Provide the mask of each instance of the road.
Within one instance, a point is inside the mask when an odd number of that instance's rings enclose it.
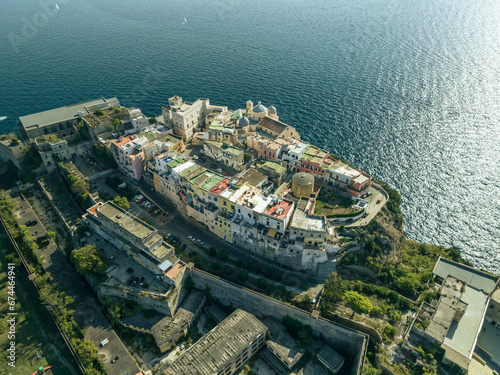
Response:
[[[160,225],[156,222],[152,224],[159,230],[160,234],[165,235],[171,233],[180,237],[184,242],[189,243],[188,236],[192,236],[196,238],[200,238],[208,248],[213,247],[217,249],[223,248],[227,250],[230,258],[235,261],[239,260],[245,262],[251,261],[265,267],[270,268],[277,272],[282,273],[286,272],[304,281],[316,284],[314,277],[302,272],[288,270],[273,264],[250,253],[246,252],[219,238],[207,230],[198,226],[178,213],[175,209],[165,198],[155,191],[151,192],[151,187],[142,182],[138,186],[141,190],[143,195],[157,205],[158,207],[163,208],[170,212],[176,212],[177,216],[172,220],[164,225]],[[141,217],[142,216],[141,210],[134,211]]]

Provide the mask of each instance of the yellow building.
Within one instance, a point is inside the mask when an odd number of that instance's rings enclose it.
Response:
[[[217,236],[226,241],[232,243],[232,222],[233,214],[226,212],[222,211],[216,219],[214,225],[213,231]]]

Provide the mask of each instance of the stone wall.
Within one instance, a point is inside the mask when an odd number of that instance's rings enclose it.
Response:
[[[179,307],[186,294],[186,290],[181,286],[173,289],[165,295],[161,295],[144,292],[138,292],[130,288],[124,287],[120,287],[107,284],[100,284],[97,290],[98,295],[101,300],[105,299],[107,297],[111,297],[136,301],[141,305],[143,309],[151,309],[156,311],[161,314],[172,316]]]
[[[350,369],[349,373],[354,374],[360,374],[367,348],[369,336],[355,330],[322,318],[315,319],[307,312],[268,297],[224,280],[199,270],[193,269],[188,272],[196,287],[203,290],[208,286],[210,290],[211,295],[219,300],[222,304],[231,305],[235,308],[241,308],[253,314],[261,319],[267,316],[273,317],[279,320],[284,316],[288,315],[299,320],[304,324],[309,324],[313,329],[314,333],[318,338],[321,334],[325,341],[346,358],[346,364]]]

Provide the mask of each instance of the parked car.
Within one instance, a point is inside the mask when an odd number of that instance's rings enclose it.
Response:
[[[378,198],[376,203],[379,204],[382,200],[381,196],[380,198]]]
[[[231,176],[230,175],[227,171],[223,173],[225,174],[223,175],[227,176]]]
[[[139,284],[141,286],[145,285],[144,284],[144,282],[145,278],[143,277],[141,277]]]
[[[223,171],[221,168],[217,168],[217,171],[220,173],[224,172]]]
[[[134,280],[134,276],[132,275],[131,275],[127,282],[127,284],[132,284]]]

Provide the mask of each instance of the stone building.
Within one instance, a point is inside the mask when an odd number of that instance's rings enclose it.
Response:
[[[262,322],[253,315],[243,310],[238,309],[234,312],[187,350],[171,364],[162,368],[164,375],[228,375],[233,374],[249,359],[265,345],[267,328]]]

